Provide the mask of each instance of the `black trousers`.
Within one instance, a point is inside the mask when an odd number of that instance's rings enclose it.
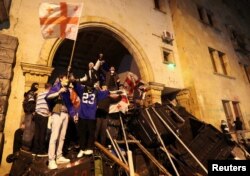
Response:
[[[24,120],[25,126],[22,139],[22,147],[25,151],[26,150],[30,151],[32,148],[34,135],[35,129],[35,124],[33,120],[33,114],[31,113],[26,113],[25,116]]]
[[[79,124],[75,124],[74,120],[72,119],[74,118],[69,118],[68,127],[66,132],[64,144],[63,149],[64,152],[67,153],[68,149],[72,144],[72,143],[76,145],[77,143],[78,145],[78,138],[77,125]]]
[[[43,154],[47,153],[47,143],[45,139],[46,139],[47,125],[48,121],[48,117],[45,117],[41,115],[36,113],[34,116],[35,128],[34,140],[33,147],[32,151],[37,154]]]
[[[96,125],[95,136],[95,140],[99,142],[103,145],[105,146],[106,144],[106,137],[107,139],[106,131],[108,123],[107,124],[108,120],[107,117],[108,113],[106,111],[99,109],[98,108],[96,115]]]
[[[80,148],[81,150],[85,150],[89,149],[93,150],[94,148],[95,132],[96,124],[96,120],[92,120],[84,119],[79,118],[78,125],[78,132]]]

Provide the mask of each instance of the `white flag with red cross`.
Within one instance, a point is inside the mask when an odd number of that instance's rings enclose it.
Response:
[[[135,74],[131,72],[128,72],[124,81],[123,86],[124,84],[124,89],[126,90],[129,97],[132,96],[133,96],[134,91],[137,85],[140,81],[139,77]]]
[[[47,39],[48,38],[67,38],[72,40],[76,40],[77,34],[78,33],[79,19],[81,15],[83,6],[83,3],[71,3],[61,2],[59,3],[41,3],[39,9],[39,14],[41,29],[42,34],[43,38]]]
[[[113,93],[117,94],[117,92],[121,92],[119,93],[121,96],[121,100],[118,102],[110,105],[109,108],[109,113],[115,113],[119,112],[126,113],[128,110],[129,105],[129,101],[127,97],[126,91],[124,90],[117,90],[119,91],[114,91],[110,92],[111,94]]]

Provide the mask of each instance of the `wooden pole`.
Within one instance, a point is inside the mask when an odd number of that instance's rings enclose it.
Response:
[[[129,167],[121,161],[109,151],[103,146],[99,143],[95,141],[95,146],[97,147],[105,154],[111,159],[124,169],[128,172],[130,171]],[[134,174],[135,176],[139,176],[139,174],[135,173]]]
[[[77,38],[76,36],[76,40],[74,40],[73,46],[71,54],[70,60],[67,71],[67,76],[69,76],[69,73],[71,69],[72,62],[75,49],[75,47]]]
[[[147,150],[138,140],[136,140],[134,136],[130,135],[128,137],[132,139],[134,140],[132,141],[136,141],[133,143],[137,144],[137,145],[143,152],[159,169],[163,174],[167,176],[171,176],[171,175],[161,163]]]

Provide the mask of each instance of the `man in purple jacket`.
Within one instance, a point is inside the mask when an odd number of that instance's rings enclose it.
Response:
[[[49,108],[52,113],[52,119],[51,136],[50,138],[48,154],[49,160],[48,168],[51,169],[56,169],[58,164],[66,163],[70,162],[70,160],[65,158],[62,154],[62,150],[64,143],[65,136],[68,124],[69,116],[69,115],[72,117],[76,116],[76,112],[70,99],[70,93],[68,87],[69,81],[66,75],[61,75],[58,82],[54,84],[54,85],[46,96],[46,100]]]

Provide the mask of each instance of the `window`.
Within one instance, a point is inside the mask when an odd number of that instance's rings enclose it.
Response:
[[[230,101],[224,100],[222,100],[223,106],[227,121],[228,125],[230,131],[233,130],[233,121],[234,121],[230,105]]]
[[[10,27],[9,18],[9,12],[10,8],[11,0],[0,0],[0,30],[2,29],[6,29]]]
[[[241,119],[242,116],[241,111],[239,106],[239,102],[234,101],[232,102],[235,115],[235,117],[240,117]]]
[[[242,115],[240,108],[240,103],[237,101],[222,100],[223,106],[227,121],[229,129],[230,129],[230,131],[234,130],[233,125],[233,123],[236,118],[237,117],[241,118],[240,119],[243,123],[243,128],[245,128],[245,127]]]
[[[235,119],[237,118],[235,117],[239,117],[241,121],[244,122],[243,119],[240,107],[240,103],[236,101],[232,101],[233,109],[234,109]],[[244,123],[242,124],[243,128],[244,130],[245,128],[245,127]]]
[[[204,23],[210,26],[214,26],[214,21],[213,17],[214,19],[212,12],[211,12],[208,10],[200,6],[197,6],[198,16],[199,14],[199,19]]]
[[[155,7],[156,9],[160,9],[160,4],[159,0],[154,0]]]
[[[214,25],[213,20],[213,18],[212,14],[208,13],[207,14],[208,23],[211,27],[212,26]]]
[[[215,52],[215,50],[211,48],[209,48],[209,52],[212,63],[213,67],[215,72],[217,72],[217,70],[215,60],[213,53]]]
[[[243,63],[239,63],[240,66],[243,73],[244,77],[247,81],[249,84],[250,82],[250,66],[242,64]]]
[[[227,61],[225,53],[218,51],[212,48],[208,48],[211,60],[213,67],[215,73],[218,73],[220,74],[227,75],[228,77],[229,73],[229,64],[228,66]]]
[[[234,26],[230,25],[226,25],[228,32],[234,48],[235,50],[246,55],[247,55],[248,51],[247,50],[247,45],[245,40],[247,38],[239,32],[240,31],[235,30]]]
[[[197,8],[199,16],[199,17],[201,21],[204,21],[204,17],[205,13],[203,8],[199,7]]]
[[[223,53],[218,51],[218,54],[220,62],[222,69],[224,75],[228,75],[227,72],[225,62],[225,56],[224,58],[225,54]]]
[[[173,53],[172,51],[167,49],[163,49],[163,63],[168,64],[175,64],[174,60]]]
[[[154,0],[154,4],[155,8],[156,9],[162,12],[166,13],[166,4],[167,6],[166,2],[167,4],[166,0]]]

